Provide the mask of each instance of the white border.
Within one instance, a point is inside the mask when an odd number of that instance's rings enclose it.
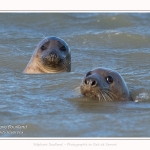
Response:
[[[5,1],[1,2],[0,8],[1,12],[4,11],[4,12],[11,11],[42,11],[40,10],[47,11],[149,11],[150,9],[149,4],[149,0],[3,0]]]
[[[96,138],[92,139],[86,138],[88,139],[82,138],[83,139],[75,138],[55,138],[51,139],[45,138],[38,139],[40,138],[28,138],[30,139],[25,138],[15,139],[17,138],[13,138],[9,139],[1,139],[0,142],[1,148],[6,150],[14,148],[16,150],[25,149],[33,149],[31,150],[38,149],[47,150],[56,148],[62,150],[63,148],[68,149],[75,149],[82,150],[85,148],[97,150],[104,149],[104,150],[108,149],[115,150],[120,150],[124,148],[134,149],[136,148],[141,149],[141,148],[145,150],[149,149],[149,147],[150,139],[145,138],[141,139],[136,138],[132,139],[128,138],[115,139],[111,138]]]

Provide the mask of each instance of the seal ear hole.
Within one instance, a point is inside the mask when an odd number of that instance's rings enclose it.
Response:
[[[113,77],[111,76],[107,76],[106,79],[107,83],[112,84],[113,82]]]
[[[44,45],[42,45],[41,48],[42,51],[46,50],[48,48]]]
[[[86,77],[90,75],[91,75],[91,71],[87,73],[86,76]]]
[[[59,49],[62,51],[66,51],[66,47],[64,45]]]

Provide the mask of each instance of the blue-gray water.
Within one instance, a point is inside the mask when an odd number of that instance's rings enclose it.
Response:
[[[0,137],[150,137],[150,49],[150,13],[13,13],[0,13]],[[122,75],[128,86],[131,90],[134,97],[139,102],[100,102],[97,100],[91,100],[81,96],[78,90],[77,90],[86,72],[97,67],[104,67],[116,70]],[[68,44],[71,50],[72,60],[72,71],[69,73],[34,75],[27,75],[22,73],[28,62],[37,44],[47,36],[56,36],[65,40]]]

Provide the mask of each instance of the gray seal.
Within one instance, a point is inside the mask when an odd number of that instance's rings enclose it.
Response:
[[[121,75],[117,72],[116,71],[104,68],[97,68],[93,70],[88,72],[84,78],[80,86],[80,90],[83,95],[88,97],[95,98],[99,99],[99,101],[119,101],[132,100],[129,90],[124,80]]]
[[[33,74],[50,73],[69,72],[71,71],[71,54],[70,49],[68,45],[65,41],[60,38],[56,37],[47,37],[38,44],[31,58],[24,71],[23,72],[27,74]]]

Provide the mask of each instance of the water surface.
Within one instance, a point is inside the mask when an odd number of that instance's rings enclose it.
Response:
[[[0,137],[150,137],[150,132],[149,128],[150,118],[150,66],[150,13],[0,13],[0,95]],[[97,100],[91,100],[81,96],[80,92],[75,90],[80,84],[85,73],[97,67],[104,67],[116,70],[122,75],[128,86],[131,90],[134,97],[139,102],[100,102]],[[56,36],[62,38],[67,42],[71,50],[72,60],[72,71],[69,73],[54,74],[34,75],[27,75],[22,73],[28,62],[36,46],[41,40],[48,36]]]

